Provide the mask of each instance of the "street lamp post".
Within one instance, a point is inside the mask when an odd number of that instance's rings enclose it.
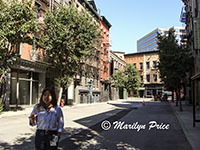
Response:
[[[89,97],[89,102],[92,103],[92,97],[93,97],[92,93],[93,85],[93,81],[91,79],[88,83]]]

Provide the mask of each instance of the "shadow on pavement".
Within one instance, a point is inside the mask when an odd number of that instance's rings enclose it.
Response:
[[[21,111],[25,110],[25,108],[20,106],[16,107],[17,106],[10,106],[8,110],[3,110],[3,112],[14,111]]]
[[[87,129],[76,129],[80,131],[76,133],[60,142],[60,149],[65,150],[72,150],[79,149],[83,150],[102,149],[110,150],[108,149],[125,150],[138,150],[140,149],[134,147],[136,146],[131,144],[133,143],[125,143],[122,141],[114,141],[116,140],[111,141],[106,137],[105,137],[103,133],[107,131],[103,130],[101,126],[103,121],[107,120],[108,121],[112,123],[113,122],[119,120],[125,116],[130,112],[141,108],[142,107],[142,102],[136,102],[124,101],[124,103],[119,104],[111,103],[108,104],[118,107],[116,109],[102,113],[84,118],[77,120],[75,120],[75,122],[87,127],[89,128]],[[104,145],[102,145],[100,141],[106,141],[106,143],[109,143],[109,148]],[[144,102],[148,105],[154,104],[154,102]],[[161,102],[165,105],[167,105],[165,103]],[[158,107],[162,107],[159,104]]]
[[[103,131],[104,131],[101,126],[101,123],[105,120],[109,120],[107,121],[113,122],[120,119],[126,115],[131,111],[135,109],[128,107],[128,104],[120,104],[116,105],[112,104],[114,106],[120,107],[113,110],[102,113],[84,118],[77,120],[75,120],[75,122],[85,126],[89,128],[88,129],[78,128],[70,128],[68,127],[64,129],[63,133],[63,137],[67,137],[67,138],[60,141],[59,145],[59,149],[67,150],[71,150],[78,149],[81,147],[81,149],[88,149],[90,146],[95,145],[96,149],[101,149],[101,143],[100,143],[93,141],[93,137],[97,137],[100,139],[107,139],[103,136],[99,134]],[[0,149],[5,150],[34,150],[34,140],[35,136],[26,134],[27,135],[21,135],[21,137],[19,138],[12,144],[4,142],[0,142]],[[129,147],[129,149],[136,150],[129,144],[116,141],[117,142],[112,144],[116,146],[115,149],[121,148],[119,149],[126,149],[123,147]]]
[[[90,134],[93,137],[96,135],[89,130],[84,130],[81,128],[74,128],[66,127],[68,128],[64,128],[63,135],[61,136],[65,136],[70,137],[71,140],[65,141],[65,145],[68,145],[67,148],[65,146],[64,150],[74,150],[69,147],[75,147],[73,145],[77,144],[75,138],[79,139],[79,141],[83,140],[83,142],[86,138],[86,140],[90,139]],[[29,137],[23,137],[19,138],[12,144],[5,142],[1,142],[0,140],[0,150],[34,150],[35,148],[34,144],[35,138],[35,136],[33,135]],[[83,138],[84,136],[84,140]],[[61,142],[62,144],[62,141]],[[72,143],[72,146],[71,145]]]
[[[72,136],[65,139],[60,142],[60,149],[67,150],[67,149],[71,150],[80,149],[86,149],[84,150],[90,149],[94,149],[90,147],[95,145],[95,149],[101,149],[102,147],[101,143],[98,143],[99,139],[98,141],[94,140],[94,137],[100,139],[105,140],[106,138],[102,135],[101,134],[102,131],[104,131],[101,126],[102,122],[106,120],[110,122],[115,122],[113,121],[119,120],[133,110],[134,109],[127,108],[126,105],[122,105],[120,106],[124,108],[122,109],[117,109],[103,113],[95,115],[81,119],[77,120],[74,121],[89,128],[87,129],[80,129],[82,130],[78,133],[73,135]],[[129,144],[116,141],[113,144],[115,148],[113,149],[127,149],[127,147],[131,150],[136,150],[133,146]],[[93,123],[92,125],[92,122],[96,122],[98,123]]]
[[[32,136],[28,138],[26,137],[18,138],[14,143],[14,145],[4,142],[0,142],[0,149],[5,150],[33,150],[34,148],[34,136]]]

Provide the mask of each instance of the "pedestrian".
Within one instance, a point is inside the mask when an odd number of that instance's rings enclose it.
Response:
[[[39,104],[35,105],[35,106],[29,118],[30,118],[30,125],[32,126],[36,125],[37,127],[35,139],[35,149],[38,150],[57,150],[59,139],[61,135],[63,129],[64,123],[63,113],[61,107],[57,105],[57,101],[55,92],[53,89],[47,88],[43,90],[40,100]]]

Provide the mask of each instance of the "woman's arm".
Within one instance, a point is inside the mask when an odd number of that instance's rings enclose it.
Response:
[[[38,115],[37,109],[37,105],[36,105],[31,113],[30,117],[29,118],[29,124],[32,126],[36,125],[36,118]]]
[[[34,113],[29,117],[30,119],[30,125],[33,126],[36,124],[35,119],[35,118],[39,115]]]
[[[64,119],[62,109],[58,106],[57,110],[58,108],[58,127],[57,128],[58,136],[60,136],[63,130],[64,124]]]

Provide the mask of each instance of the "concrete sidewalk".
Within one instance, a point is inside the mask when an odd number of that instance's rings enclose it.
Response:
[[[175,103],[170,103],[171,105],[171,107],[175,114],[179,122],[180,123],[185,135],[187,139],[191,145],[193,149],[194,150],[200,150],[200,123],[196,123],[196,127],[193,127],[193,110],[192,105],[186,104],[183,100],[183,111],[181,112],[178,107],[175,106]]]

